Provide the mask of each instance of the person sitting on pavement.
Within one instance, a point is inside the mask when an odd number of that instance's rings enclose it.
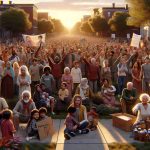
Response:
[[[137,96],[137,92],[135,88],[134,89],[133,84],[132,82],[128,82],[127,84],[127,88],[124,88],[122,94],[120,101],[121,101],[121,105],[123,113],[127,113],[132,114],[132,109],[133,107],[136,103],[138,98]]]

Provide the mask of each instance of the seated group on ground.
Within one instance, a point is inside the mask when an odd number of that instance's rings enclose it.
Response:
[[[140,120],[150,116],[149,100],[150,88],[150,59],[149,51],[141,49],[133,49],[129,46],[116,43],[111,44],[109,43],[100,43],[95,40],[95,44],[93,44],[93,40],[88,39],[87,45],[81,46],[80,45],[78,40],[63,39],[65,43],[58,47],[59,41],[49,41],[48,51],[43,47],[37,51],[35,49],[21,45],[21,43],[15,44],[11,47],[8,47],[3,43],[0,64],[0,72],[1,96],[4,98],[0,98],[0,121],[2,136],[2,138],[6,138],[11,139],[19,129],[19,123],[27,123],[27,137],[33,137],[39,139],[38,130],[36,124],[37,121],[47,118],[49,110],[52,116],[56,114],[58,115],[67,111],[65,122],[64,138],[68,139],[79,134],[86,134],[90,131],[96,130],[98,122],[99,116],[93,100],[94,96],[98,94],[101,104],[113,109],[121,108],[122,113],[134,114],[139,111],[137,120],[134,125],[138,124]],[[9,109],[9,102],[14,96],[17,97],[17,102],[12,110]]]

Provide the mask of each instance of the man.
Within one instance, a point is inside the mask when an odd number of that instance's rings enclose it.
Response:
[[[145,62],[141,67],[141,71],[142,85],[142,91],[145,93],[150,94],[150,58],[148,56],[145,58]]]
[[[132,114],[132,109],[135,104],[136,104],[137,98],[137,92],[135,88],[133,87],[133,83],[132,82],[128,82],[127,84],[127,88],[124,88],[122,94],[121,98],[120,102],[121,100],[121,105],[123,113],[127,113]]]
[[[17,103],[14,109],[13,108],[14,118],[14,124],[17,131],[19,127],[19,124],[20,122],[27,123],[30,117],[30,114],[32,110],[36,108],[35,104],[31,98],[31,93],[28,91],[24,91],[22,94],[22,99],[19,101]]]

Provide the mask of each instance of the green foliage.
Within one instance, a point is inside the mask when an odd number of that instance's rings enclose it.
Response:
[[[150,23],[150,0],[127,0],[127,1],[130,5],[131,6],[129,10],[129,13],[131,17],[129,18],[128,23],[129,25],[133,25],[134,26],[139,27],[144,24],[149,25]]]
[[[1,14],[1,26],[5,29],[10,31],[14,33],[17,33],[24,32],[32,27],[32,25],[30,21],[29,22],[29,17],[27,13],[24,10],[16,8],[11,8],[5,11]]]
[[[62,32],[66,31],[66,30],[61,21],[57,19],[52,19],[52,21],[54,25],[54,32],[58,33],[62,33]]]
[[[102,17],[99,15],[98,15],[94,17],[89,20],[89,22],[91,26],[93,31],[95,32],[102,33],[108,31],[109,27],[106,19]]]
[[[80,27],[81,31],[83,31],[85,33],[93,33],[92,29],[88,21],[84,22],[83,22]]]
[[[109,23],[111,30],[116,32],[121,33],[125,31],[129,28],[127,24],[127,20],[129,16],[129,14],[124,12],[115,12],[111,19],[110,18]]]
[[[43,20],[38,21],[38,30],[42,33],[49,33],[53,32],[54,28],[54,26],[52,22],[53,21],[43,19]]]

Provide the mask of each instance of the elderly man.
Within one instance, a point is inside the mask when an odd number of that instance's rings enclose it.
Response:
[[[16,130],[18,130],[19,124],[20,122],[27,123],[30,117],[30,114],[32,110],[36,108],[35,104],[31,98],[31,93],[28,91],[24,91],[22,94],[22,99],[19,101],[17,103],[14,109],[13,108],[14,118],[14,122]]]
[[[127,113],[132,114],[132,109],[136,103],[137,99],[137,92],[135,88],[133,87],[133,83],[132,82],[128,82],[127,84],[127,88],[124,88],[122,92],[121,101],[121,105],[123,113]]]
[[[4,111],[3,110],[8,108],[8,105],[5,99],[4,98],[0,98],[0,112]]]

